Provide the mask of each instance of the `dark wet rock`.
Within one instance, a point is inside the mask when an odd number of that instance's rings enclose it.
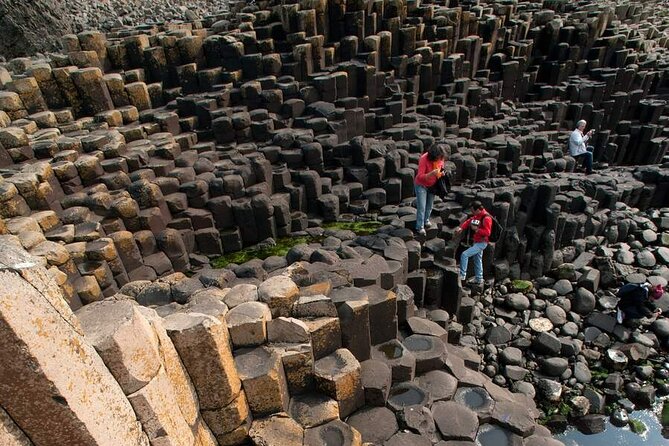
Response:
[[[490,420],[495,402],[485,388],[479,387],[465,387],[458,389],[452,400],[474,411],[478,416],[481,422]]]
[[[384,443],[384,446],[430,446],[433,444],[429,439],[417,434],[411,433],[399,432],[392,437]]]
[[[390,368],[385,362],[376,360],[369,360],[361,363],[361,380],[365,395],[366,404],[373,406],[385,406],[391,386],[392,377]]]
[[[403,382],[392,387],[389,394],[387,404],[388,407],[395,412],[400,412],[405,408],[413,406],[429,406],[431,399],[429,393],[428,393],[416,384],[408,382]]]
[[[391,369],[393,382],[400,382],[409,381],[413,379],[415,375],[416,361],[415,357],[402,343],[397,340],[393,340],[388,342],[374,346],[371,353],[372,359],[381,361],[387,364]]]
[[[585,288],[579,287],[576,292],[574,297],[572,300],[572,310],[582,315],[586,315],[593,311],[595,307],[596,303],[594,294]]]
[[[432,409],[433,417],[441,435],[446,440],[465,440],[474,441],[479,425],[478,418],[475,412],[455,402],[449,401],[439,401],[433,404]]]
[[[521,365],[523,361],[523,352],[519,349],[515,347],[506,347],[501,351],[500,358],[503,363],[509,365]]]
[[[537,393],[541,398],[551,402],[555,402],[559,401],[562,394],[562,386],[559,382],[549,379],[539,379],[536,387]]]
[[[534,420],[525,406],[509,401],[497,401],[492,412],[492,419],[498,424],[521,436],[526,437],[532,434],[536,426]]]
[[[443,367],[446,355],[445,347],[442,340],[433,336],[418,335],[414,334],[404,339],[402,343],[414,356],[416,360],[416,373],[420,374],[432,370],[439,369]]]
[[[507,343],[511,341],[512,337],[510,330],[503,326],[494,326],[489,329],[486,333],[486,340],[494,345],[502,345]]]
[[[630,400],[639,408],[647,408],[651,407],[655,400],[656,394],[656,389],[651,385],[641,385],[632,381],[625,386],[626,393]]]
[[[661,339],[665,339],[669,338],[669,319],[664,318],[660,318],[652,323],[651,328],[656,335]]]
[[[574,366],[574,376],[578,382],[586,384],[590,382],[592,378],[592,375],[586,363],[581,362],[577,362]]]
[[[483,446],[519,446],[523,444],[522,437],[519,436],[507,429],[493,424],[484,424],[480,426],[476,439],[476,444]]]
[[[337,419],[317,427],[306,429],[304,433],[304,444],[338,444],[344,446],[357,446],[361,444],[362,440],[360,433],[356,430],[342,421]]]
[[[422,335],[433,336],[441,339],[445,342],[448,338],[448,332],[442,327],[435,322],[423,318],[417,317],[410,317],[407,321],[412,333]]]
[[[560,341],[557,337],[550,333],[539,333],[533,340],[532,344],[532,348],[539,353],[546,354],[556,354],[560,352],[562,343]]]
[[[304,395],[297,395],[291,398],[289,405],[289,413],[292,418],[299,423],[302,427],[307,428],[318,426],[339,418],[339,409],[336,401],[323,395],[315,394],[306,394]]]
[[[364,442],[378,443],[382,444],[394,435],[398,430],[398,426],[396,418],[392,411],[384,407],[376,407],[361,410],[353,414],[348,418],[347,423],[358,431],[361,435]]]
[[[605,417],[601,415],[590,414],[579,418],[576,421],[576,426],[578,430],[588,435],[599,433],[604,431],[605,427]]]
[[[398,420],[402,429],[407,429],[433,442],[437,442],[438,438],[436,426],[432,414],[431,410],[426,407],[410,406],[397,413]]]
[[[457,379],[450,374],[442,370],[435,370],[416,377],[416,381],[420,387],[430,394],[431,397],[434,401],[447,400],[451,399],[455,393],[458,383]]]
[[[618,408],[613,411],[610,417],[611,424],[615,426],[620,427],[626,426],[629,422],[629,418],[628,414],[626,410],[622,408]]]

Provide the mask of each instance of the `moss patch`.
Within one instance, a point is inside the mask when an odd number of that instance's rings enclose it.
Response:
[[[317,241],[315,237],[304,236],[302,237],[287,237],[278,239],[275,246],[257,249],[251,248],[223,255],[210,262],[213,268],[224,268],[230,264],[242,264],[255,258],[263,260],[272,256],[285,256],[291,248],[297,245],[305,243],[311,243]]]
[[[647,429],[646,425],[642,422],[638,420],[633,419],[629,419],[629,424],[631,431],[637,434],[642,435]]]
[[[383,223],[373,220],[368,221],[348,222],[335,222],[327,223],[322,226],[324,229],[343,230],[348,230],[352,231],[357,235],[369,235],[374,233],[379,227],[383,226]]]
[[[524,280],[513,280],[511,286],[512,284],[512,288],[515,292],[519,292],[524,294],[527,293],[531,292],[533,290],[533,286],[532,282]]]
[[[592,379],[599,380],[603,380],[607,378],[609,374],[607,370],[600,368],[593,368],[592,367],[591,372]]]
[[[321,237],[303,236],[300,237],[286,237],[276,240],[275,246],[260,248],[248,248],[240,251],[228,253],[213,260],[211,264],[213,268],[224,268],[230,264],[242,264],[253,259],[258,259],[263,260],[269,257],[274,256],[284,257],[291,248],[297,245],[313,243],[321,241]],[[352,231],[357,235],[369,235],[374,233],[383,223],[376,221],[359,221],[357,222],[337,222],[327,223],[322,226],[323,229],[342,230],[348,230]]]

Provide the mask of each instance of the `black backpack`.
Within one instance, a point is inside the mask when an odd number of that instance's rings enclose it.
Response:
[[[491,213],[486,214],[492,219],[491,232],[489,239],[490,242],[496,242],[500,239],[505,228],[499,222]]]
[[[434,185],[428,188],[428,192],[437,196],[443,199],[450,191],[451,187],[450,181],[448,175],[442,175],[435,183]]]

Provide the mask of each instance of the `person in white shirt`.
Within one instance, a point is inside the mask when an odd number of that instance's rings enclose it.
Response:
[[[586,134],[583,133],[587,123],[584,119],[577,122],[577,127],[571,134],[569,140],[569,149],[570,155],[578,160],[578,159],[583,157],[587,175],[588,174],[592,173],[593,155],[593,146],[586,145],[587,142],[591,137],[594,131],[592,129]]]

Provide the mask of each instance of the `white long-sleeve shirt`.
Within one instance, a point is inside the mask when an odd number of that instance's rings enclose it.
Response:
[[[571,156],[577,156],[587,152],[587,148],[586,143],[589,139],[590,135],[584,135],[580,130],[576,129],[571,133],[569,140],[569,151]]]

